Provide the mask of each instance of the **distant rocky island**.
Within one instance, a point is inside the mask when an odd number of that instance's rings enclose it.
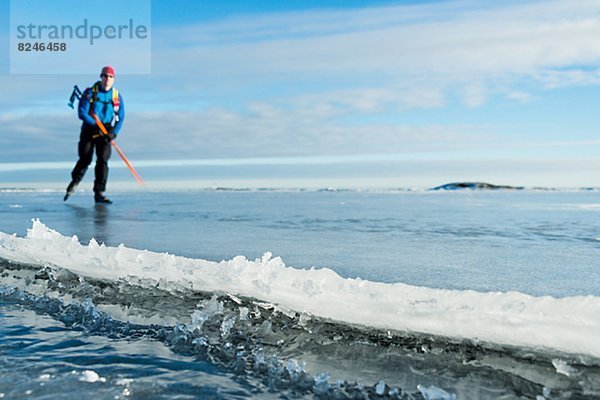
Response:
[[[473,190],[523,190],[525,187],[519,187],[503,185],[496,185],[488,183],[480,182],[457,182],[453,183],[449,183],[429,189],[433,191],[438,190],[462,190],[466,189]]]

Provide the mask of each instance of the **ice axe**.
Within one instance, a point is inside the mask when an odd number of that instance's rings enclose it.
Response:
[[[74,102],[77,98],[78,101],[81,97],[82,95],[82,93],[78,87],[79,86],[75,85],[71,94],[68,105],[70,108],[74,109]]]
[[[117,145],[114,140],[109,141],[111,144],[125,163],[131,173],[139,184],[143,187],[145,187],[145,183],[131,164],[124,154]],[[100,130],[104,135],[108,135],[108,131],[106,129],[104,125],[95,114],[91,114]]]

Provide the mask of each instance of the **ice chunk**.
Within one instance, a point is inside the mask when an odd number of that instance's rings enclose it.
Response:
[[[85,382],[91,383],[102,382],[106,382],[106,378],[100,377],[95,371],[91,370],[86,370],[84,371],[83,371],[79,380]]]
[[[380,380],[376,386],[375,389],[377,395],[382,396],[384,395],[385,391],[386,384],[385,383],[383,380]]]
[[[201,337],[196,337],[196,338],[192,340],[192,344],[196,346],[202,347],[206,347],[209,345],[208,341],[205,337],[199,336]]]
[[[311,314],[305,311],[303,311],[300,316],[298,322],[300,326],[306,327],[308,324],[308,323],[312,318]]]
[[[560,359],[554,359],[553,358],[552,363],[555,368],[557,373],[562,374],[568,376],[574,376],[578,374],[579,372],[578,370],[571,366],[565,361]]]
[[[255,355],[254,368],[256,371],[260,371],[266,369],[267,367],[267,363],[266,358],[264,352],[262,348],[259,348],[256,353]]]
[[[318,396],[321,395],[325,395],[329,392],[330,386],[328,382],[330,376],[326,373],[322,373],[314,378],[314,383],[313,390],[314,394]]]
[[[234,326],[236,320],[236,316],[235,315],[231,315],[226,317],[225,317],[222,322],[220,329],[221,333],[221,337],[224,338],[230,335],[231,328]]]
[[[294,359],[290,359],[287,364],[286,368],[288,372],[290,375],[291,376],[301,371],[299,363]]]
[[[272,258],[272,254],[271,252],[268,252],[264,253],[261,259],[261,261],[263,264],[267,264],[271,259]]]
[[[230,293],[227,293],[227,296],[232,300],[239,305],[243,304],[242,303],[242,301],[236,296]]]
[[[192,323],[191,330],[202,330],[204,323],[214,316],[217,315],[222,314],[224,309],[223,303],[219,301],[217,295],[213,295],[210,300],[206,300],[199,303],[198,306],[201,310],[195,310],[192,315]]]
[[[426,400],[456,400],[457,398],[456,394],[451,394],[442,389],[432,385],[428,387],[425,387],[421,385],[417,385],[417,388],[421,393]]]
[[[294,359],[290,359],[286,365],[286,369],[289,375],[292,382],[297,382],[304,373],[305,371],[305,365],[304,363],[300,364],[299,362]]]
[[[544,387],[542,393],[545,398],[551,398],[551,388],[547,387]]]

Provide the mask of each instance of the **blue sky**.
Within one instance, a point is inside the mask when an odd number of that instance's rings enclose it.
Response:
[[[117,84],[125,99],[128,114],[119,143],[131,159],[139,162],[147,180],[168,178],[154,174],[153,160],[182,161],[219,166],[231,158],[265,166],[250,177],[242,166],[223,175],[243,179],[277,178],[284,182],[289,178],[311,180],[343,185],[432,186],[450,181],[477,180],[528,186],[600,186],[599,136],[600,76],[600,4],[596,1],[341,1],[174,1],[152,1],[152,73],[148,75],[118,75],[119,60],[111,61],[117,69]],[[0,163],[39,162],[74,163],[79,121],[65,104],[73,84],[88,86],[96,80],[98,70],[85,75],[9,75],[9,51],[0,54],[0,80],[4,95],[0,99]],[[1,0],[3,48],[8,49],[8,0]],[[0,171],[0,183],[11,181],[10,171]],[[206,174],[197,168],[187,179]]]

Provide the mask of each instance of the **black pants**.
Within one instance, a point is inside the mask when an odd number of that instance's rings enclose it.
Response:
[[[95,149],[96,156],[94,192],[105,192],[109,169],[108,166],[108,161],[111,155],[111,145],[100,131],[98,127],[83,124],[78,145],[78,153],[79,159],[74,168],[71,174],[72,180],[78,183],[82,180],[89,165],[91,164]]]

